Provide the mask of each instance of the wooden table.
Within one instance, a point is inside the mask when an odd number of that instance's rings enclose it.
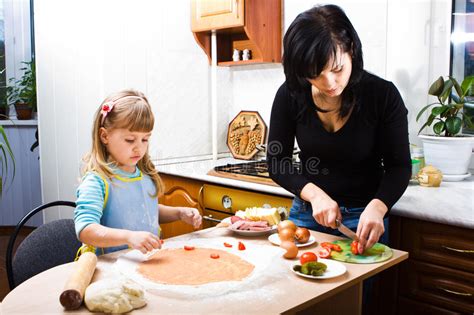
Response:
[[[219,297],[213,298],[186,300],[160,296],[158,292],[147,292],[148,304],[143,309],[133,311],[138,314],[152,313],[157,314],[182,313],[204,314],[215,313],[233,313],[240,314],[244,313],[275,314],[281,313],[292,314],[303,311],[302,314],[361,314],[362,286],[363,280],[399,263],[408,258],[408,253],[401,251],[393,250],[394,254],[392,258],[384,262],[372,264],[355,264],[345,263],[348,271],[343,275],[332,279],[318,280],[306,279],[293,274],[289,267],[282,271],[281,280],[273,282],[266,288],[257,289],[261,293],[271,291],[273,295],[266,298],[257,292],[254,298],[243,301],[227,302],[223,303]],[[71,272],[72,263],[55,267],[33,277],[21,284],[6,296],[1,305],[0,314],[32,313],[37,314],[61,314],[66,313],[59,303],[59,296],[68,277]],[[246,242],[262,245],[274,246],[265,237],[249,238],[237,237],[230,231],[224,228],[210,228],[174,238],[174,239],[199,238],[207,238],[227,236],[233,236]],[[122,252],[117,252],[111,254],[100,256],[93,281],[105,278],[111,271],[111,266]],[[312,232],[318,243],[339,239],[341,238],[322,233]],[[80,309],[68,313],[91,314],[83,305]],[[300,249],[300,253],[317,249],[316,244]],[[288,261],[288,265],[298,263],[297,258],[293,261]]]

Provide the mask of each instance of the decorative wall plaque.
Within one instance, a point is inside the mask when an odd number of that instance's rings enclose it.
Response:
[[[267,127],[258,112],[254,111],[242,111],[230,122],[227,137],[227,144],[234,158],[249,160],[258,152],[256,146],[265,143]]]

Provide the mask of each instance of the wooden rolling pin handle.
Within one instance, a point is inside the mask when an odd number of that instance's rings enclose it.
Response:
[[[66,283],[65,287],[63,291],[60,296],[60,303],[66,310],[70,310],[79,308],[82,303],[85,291],[91,280],[95,270],[97,262],[97,258],[95,254],[91,252],[84,252],[79,258],[79,260],[75,262],[75,268],[73,272]]]

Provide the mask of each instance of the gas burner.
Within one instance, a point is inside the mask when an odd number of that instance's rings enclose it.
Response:
[[[270,184],[274,183],[270,178],[267,164],[265,160],[259,161],[253,161],[235,164],[227,164],[222,166],[218,166],[213,169],[213,172],[208,173],[211,175],[226,177],[244,180],[252,181],[252,177],[256,179],[255,181],[258,182],[265,183],[267,180]],[[298,169],[300,168],[300,164],[298,162],[294,162],[294,166]],[[263,179],[263,182],[257,179]],[[228,174],[228,176],[225,175]]]

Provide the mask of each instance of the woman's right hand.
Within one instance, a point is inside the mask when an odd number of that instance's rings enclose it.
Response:
[[[131,248],[139,250],[144,254],[152,250],[161,248],[161,243],[158,237],[150,232],[140,231],[129,231],[129,234],[127,238],[127,243]]]
[[[335,229],[336,227],[336,219],[341,220],[342,216],[337,202],[332,199],[325,193],[320,193],[319,195],[312,199],[310,201],[313,211],[313,216],[317,222],[321,225]]]

